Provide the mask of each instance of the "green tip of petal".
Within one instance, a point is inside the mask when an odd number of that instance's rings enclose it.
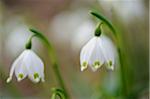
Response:
[[[87,62],[85,60],[82,64],[83,67],[87,67]]]
[[[39,78],[39,74],[38,73],[34,73],[34,79]]]
[[[85,61],[84,61],[81,66],[81,71],[85,70],[87,67],[88,63]]]
[[[95,61],[93,65],[94,68],[96,69],[100,67],[101,65],[100,61]]]
[[[112,66],[113,65],[111,59],[108,63],[109,66]]]
[[[108,69],[114,70],[114,67],[112,61],[111,60],[107,62],[107,65]]]
[[[100,65],[100,62],[99,61],[95,61],[94,64],[94,66],[99,65]]]
[[[21,72],[18,76],[18,79],[17,79],[19,83],[23,78],[24,76]]]
[[[18,76],[18,78],[21,78],[21,80],[24,76],[21,72]]]

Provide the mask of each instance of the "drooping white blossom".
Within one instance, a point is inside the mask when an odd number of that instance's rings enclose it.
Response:
[[[114,68],[115,61],[116,55],[116,51],[115,47],[110,39],[105,36],[101,35],[103,36],[96,37],[98,36],[93,37],[82,49],[80,55],[80,59],[81,71],[85,70],[88,66],[91,67],[92,70],[95,71],[99,68],[104,64],[105,64],[105,66],[109,69],[113,70]]]
[[[31,81],[35,83],[37,83],[41,80],[43,83],[44,81],[44,65],[42,61],[32,50],[28,49],[24,50],[26,51],[23,51],[21,55],[16,59],[12,65],[11,69],[10,70],[9,78],[7,79],[7,83],[9,83],[12,79],[13,74],[14,72],[17,78],[17,81],[21,81],[22,80],[26,77],[28,76]]]

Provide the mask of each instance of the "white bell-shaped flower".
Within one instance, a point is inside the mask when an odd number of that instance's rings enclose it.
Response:
[[[26,51],[23,51],[21,55],[16,59],[12,65],[11,69],[10,70],[10,74],[8,80],[7,78],[7,83],[9,83],[12,79],[12,78],[14,71],[17,78],[18,82],[19,81],[23,80],[26,76],[28,76],[30,80],[36,83],[40,81],[40,79],[43,83],[44,81],[44,65],[42,61],[32,50],[28,49],[24,50]]]
[[[80,61],[81,67],[81,71],[85,70],[88,66],[89,65],[93,71],[95,71],[99,68],[104,64],[105,64],[107,68],[113,70],[114,68],[115,61],[116,55],[116,51],[115,47],[110,39],[103,35],[99,36],[96,36],[91,39],[82,49],[80,55]]]

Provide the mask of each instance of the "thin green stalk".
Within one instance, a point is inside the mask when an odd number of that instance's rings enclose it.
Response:
[[[121,83],[122,89],[121,87],[122,91],[122,95],[125,97],[127,97],[127,88],[125,76],[125,70],[124,72],[125,68],[124,70],[125,65],[124,67],[123,56],[124,54],[122,50],[121,49],[121,45],[119,44],[122,44],[118,41],[121,41],[119,39],[119,35],[117,34],[115,29],[111,22],[110,21],[109,22],[107,18],[100,14],[95,11],[90,11],[91,14],[96,17],[109,27],[112,31],[114,35],[114,36],[118,42],[117,43],[118,52],[119,56],[120,66]]]
[[[122,89],[122,93],[124,97],[127,97],[127,88],[125,76],[124,66],[125,68],[123,61],[123,53],[121,53],[121,49],[122,48],[118,47],[118,52],[120,65],[120,72],[121,76],[119,77],[121,77]]]
[[[48,40],[44,35],[41,35],[43,34],[39,32],[34,29],[30,29],[30,31],[34,33],[36,36],[36,37],[40,38],[43,42],[44,43],[46,44],[48,48],[49,56],[50,56],[53,67],[54,72],[57,80],[60,86],[64,91],[63,91],[66,98],[68,99],[69,96],[68,96],[65,85],[64,86],[64,82],[61,76],[59,68],[58,62],[54,49],[51,44]]]

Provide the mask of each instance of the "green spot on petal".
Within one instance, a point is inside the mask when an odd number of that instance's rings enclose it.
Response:
[[[99,61],[95,61],[94,64],[94,66],[100,66],[100,62]]]
[[[87,62],[85,60],[82,64],[83,67],[87,67]]]
[[[109,66],[112,66],[112,61],[111,60],[108,62]]]
[[[101,65],[100,61],[95,61],[93,65],[94,68],[97,69],[101,66]]]
[[[81,66],[81,71],[85,70],[87,68],[88,64],[86,61],[84,61]]]
[[[22,73],[21,73],[17,76],[22,79],[24,77]]]
[[[34,73],[34,79],[39,78],[39,74],[38,73]]]

